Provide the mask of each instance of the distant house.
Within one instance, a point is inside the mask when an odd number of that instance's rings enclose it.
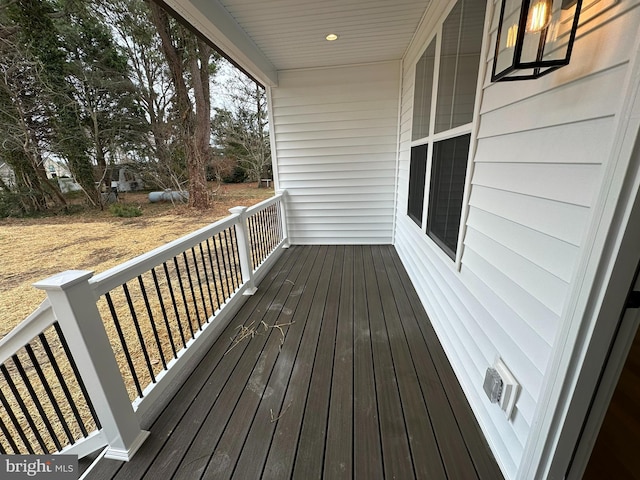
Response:
[[[66,165],[62,162],[47,158],[44,163],[47,178],[52,179],[56,179],[62,193],[67,193],[81,190],[80,185],[76,183]],[[12,168],[7,163],[0,163],[0,178],[5,183],[10,186],[15,184],[15,174]]]
[[[141,175],[133,169],[129,168],[125,165],[116,165],[110,169],[111,175],[111,187],[116,187],[119,192],[126,192],[142,190],[144,187],[144,182]]]
[[[56,160],[51,158],[47,158],[44,162],[44,167],[47,173],[47,177],[49,178],[72,177],[71,173],[65,162],[60,160]]]
[[[120,192],[125,192],[136,191],[144,189],[144,182],[142,178],[138,173],[124,165],[119,165],[109,168],[107,184],[112,188],[116,188]],[[44,164],[47,178],[52,179],[56,179],[63,193],[67,193],[81,190],[80,185],[76,182],[67,166],[62,162],[51,159],[47,159]],[[15,177],[12,168],[5,162],[0,165],[0,178],[9,185],[15,184]]]
[[[15,175],[12,168],[8,164],[4,162],[0,162],[0,178],[6,185],[10,186],[14,184],[15,180]]]
[[[82,188],[75,180],[68,167],[63,161],[50,158],[47,158],[44,162],[45,170],[49,179],[56,179],[59,187],[62,193],[68,193],[81,190]]]

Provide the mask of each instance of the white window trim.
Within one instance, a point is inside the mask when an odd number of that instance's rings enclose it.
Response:
[[[458,272],[461,268],[469,209],[469,203],[480,122],[480,111],[488,65],[488,55],[490,50],[491,32],[491,22],[494,6],[494,0],[487,0],[480,57],[472,122],[443,132],[435,133],[435,116],[439,78],[441,45],[443,24],[447,17],[455,6],[458,0],[452,0],[439,19],[433,33],[429,35],[413,61],[411,72],[413,73],[412,99],[415,99],[415,79],[416,67],[418,62],[431,42],[436,39],[434,70],[434,81],[432,87],[432,101],[430,115],[429,136],[410,141],[410,147],[421,145],[428,143],[426,173],[423,203],[423,215],[421,228],[414,224],[415,228],[419,228],[427,239],[427,243],[446,265]],[[453,262],[450,256],[426,233],[431,179],[433,147],[436,142],[463,135],[471,133],[459,230],[455,258]],[[411,133],[413,130],[413,105],[412,108],[412,122]]]
[[[483,29],[483,36],[480,57],[480,63],[476,88],[476,92],[473,117],[471,125],[471,135],[469,151],[469,157],[463,197],[463,201],[456,259],[456,270],[460,271],[462,264],[462,258],[464,246],[464,238],[466,234],[466,227],[469,211],[469,202],[471,191],[472,180],[474,171],[478,137],[480,126],[480,111],[484,93],[485,79],[489,69],[488,60],[491,47],[491,26],[494,8],[494,0],[488,0],[485,15],[485,21]]]

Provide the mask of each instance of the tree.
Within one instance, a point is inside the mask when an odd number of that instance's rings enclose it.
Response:
[[[191,206],[204,208],[210,204],[206,178],[207,165],[212,161],[210,80],[219,57],[206,42],[192,34],[157,5],[140,0],[13,0],[0,6],[0,41],[11,40],[1,46],[3,74],[9,72],[0,86],[0,126],[4,135],[2,159],[12,164],[21,182],[30,193],[33,208],[44,209],[51,200],[65,202],[59,190],[50,191],[42,160],[50,155],[63,160],[94,205],[101,205],[101,195],[95,186],[116,158],[131,153],[142,165],[153,167],[155,180],[161,185],[181,188],[187,181]]]
[[[227,82],[227,88],[229,92],[230,106],[224,109],[217,109],[213,127],[216,138],[225,156],[234,160],[243,168],[250,180],[257,181],[260,187],[260,180],[271,166],[271,157],[267,115],[267,103],[264,89],[247,77],[238,72]]]
[[[199,209],[207,208],[210,203],[206,179],[206,167],[211,159],[211,149],[210,145],[211,127],[210,77],[215,71],[215,61],[217,57],[209,45],[169,17],[166,11],[152,0],[150,4],[152,21],[158,32],[171,77],[174,89],[174,108],[179,120],[181,139],[184,147],[189,180],[189,205]]]
[[[69,89],[69,95],[77,106],[79,121],[86,136],[92,161],[98,168],[98,176],[101,180],[107,172],[107,163],[114,163],[114,156],[121,151],[136,151],[141,149],[148,127],[138,103],[137,91],[129,76],[128,61],[121,48],[115,41],[111,31],[104,23],[104,19],[92,4],[82,2],[75,0],[65,5],[65,21],[58,24],[58,29],[65,41],[63,47],[66,54],[65,70]]]
[[[7,8],[8,15],[18,30],[18,43],[22,46],[25,58],[34,59],[41,67],[39,75],[33,79],[39,84],[38,92],[47,92],[47,96],[39,95],[37,100],[48,109],[38,120],[47,124],[50,128],[44,147],[48,153],[53,153],[65,160],[76,180],[83,188],[90,202],[97,206],[100,202],[99,195],[94,185],[94,173],[88,153],[90,142],[81,122],[77,104],[72,95],[68,74],[65,47],[66,41],[59,26],[69,23],[64,19],[60,3],[50,0],[18,0],[9,4]]]
[[[138,102],[152,135],[145,135],[146,156],[140,156],[137,166],[146,179],[164,189],[171,188],[182,189],[188,180],[187,172],[183,161],[184,157],[179,139],[176,116],[172,114],[172,104],[174,93],[171,77],[158,33],[152,22],[148,5],[142,0],[104,0],[97,3],[102,15],[113,31],[128,60],[131,80],[136,87]]]
[[[43,211],[48,208],[49,203],[65,206],[66,202],[60,191],[48,181],[44,167],[44,157],[47,145],[50,143],[53,129],[50,120],[53,103],[53,91],[44,76],[44,64],[28,47],[19,27],[20,11],[17,4],[9,4],[0,9],[0,127],[3,133],[0,154],[0,158],[14,169],[15,185],[2,184],[0,190],[4,198],[11,194],[13,207],[11,213],[26,214]]]
[[[109,162],[117,153],[142,149],[148,126],[140,110],[135,85],[130,81],[127,60],[99,12],[86,0],[16,0],[2,7],[3,48],[10,53],[3,55],[3,72],[14,72],[5,76],[3,101],[4,115],[3,131],[16,132],[16,125],[23,129],[22,138],[29,138],[29,142],[23,141],[23,154],[30,160],[24,161],[17,153],[16,142],[5,142],[3,155],[11,160],[14,171],[21,171],[20,179],[27,178],[30,191],[37,191],[39,177],[41,186],[48,186],[42,159],[47,154],[63,159],[93,205],[102,206],[101,197],[95,182],[104,176]],[[54,193],[58,201],[65,202],[57,189]],[[46,208],[42,197],[37,203],[39,209]]]

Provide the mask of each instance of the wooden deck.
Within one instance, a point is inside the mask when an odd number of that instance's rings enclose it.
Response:
[[[130,463],[102,459],[87,475],[88,479],[198,479],[202,478],[273,479],[355,478],[362,479],[498,479],[503,477],[488,449],[426,315],[392,246],[295,246],[286,251],[269,274],[158,417],[145,426],[152,434]],[[257,333],[236,344],[232,339],[243,325]]]

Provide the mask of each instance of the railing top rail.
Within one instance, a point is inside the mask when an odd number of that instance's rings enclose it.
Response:
[[[227,278],[227,293],[223,295],[224,306],[237,305],[241,295],[251,290],[254,284],[250,258],[253,240],[247,233],[249,221],[244,221],[247,217],[278,204],[286,193],[282,192],[249,208],[241,208],[227,217],[94,276],[88,271],[67,271],[36,283],[36,287],[47,291],[49,297],[30,315],[0,341],[0,365],[5,363],[24,349],[38,371],[39,360],[33,360],[34,351],[41,345],[55,371],[58,360],[51,357],[47,338],[37,336],[54,334],[49,330],[54,324],[68,360],[72,365],[89,406],[97,412],[96,423],[105,433],[94,441],[84,432],[84,438],[76,452],[109,444],[108,458],[130,459],[149,433],[140,430],[135,412],[131,407],[116,359],[111,357],[113,350],[104,327],[102,316],[95,302],[99,297],[213,238],[217,245],[219,237],[224,237],[224,248],[238,250],[226,255],[232,266],[232,289]],[[269,212],[253,230],[262,248],[261,262],[275,251],[273,243],[282,242],[284,217],[274,220]],[[148,387],[152,395],[146,395],[147,404],[160,396],[166,387],[177,375],[176,365],[183,365],[196,354],[177,352],[174,345],[173,350],[176,364],[171,360],[156,379],[163,378],[161,386]],[[229,246],[226,231],[235,226],[236,230]],[[207,301],[200,285],[203,309],[207,311]],[[56,371],[56,376],[64,390],[64,375]],[[63,440],[54,438],[55,447],[60,451]],[[205,335],[214,335],[218,331],[203,329],[198,333],[211,332]],[[28,390],[31,379],[21,374]],[[45,428],[53,435],[57,435],[46,421]],[[209,306],[214,309],[214,302],[209,291]],[[223,308],[216,292],[217,305],[222,313]],[[45,383],[49,380],[37,372],[40,381]],[[192,299],[197,302],[197,295],[191,286]],[[18,371],[23,367],[16,357],[15,362]],[[195,348],[183,339],[184,348]],[[234,306],[222,316],[233,315]],[[33,398],[42,418],[46,416]],[[45,395],[54,403],[50,389]],[[196,264],[197,283],[201,281]],[[163,348],[156,332],[159,350]],[[285,212],[276,208],[278,217]],[[200,338],[191,332],[194,342]],[[71,404],[70,396],[65,390],[67,401]],[[60,419],[67,415],[56,411]],[[146,308],[151,308],[145,296]],[[150,376],[155,376],[149,364]],[[63,333],[58,329],[58,319]],[[171,328],[166,317],[167,329]],[[34,432],[41,429],[32,426]]]
[[[132,259],[97,275],[90,280],[97,298],[106,293],[132,279],[167,261],[218,233],[237,223],[239,215],[233,214],[227,217],[189,234]]]
[[[285,192],[281,192],[261,202],[250,207],[246,210],[247,215],[251,215],[251,214],[261,210],[275,203],[283,198]]]
[[[51,307],[49,299],[47,297],[36,310],[17,326],[0,341],[0,365],[7,361],[25,345],[56,322],[56,318]]]
[[[119,265],[97,275],[90,280],[97,297],[102,295],[155,267],[216,234],[237,223],[239,214],[235,213],[229,216],[203,228]],[[248,216],[277,202],[283,197],[284,193],[279,193],[247,209]]]

